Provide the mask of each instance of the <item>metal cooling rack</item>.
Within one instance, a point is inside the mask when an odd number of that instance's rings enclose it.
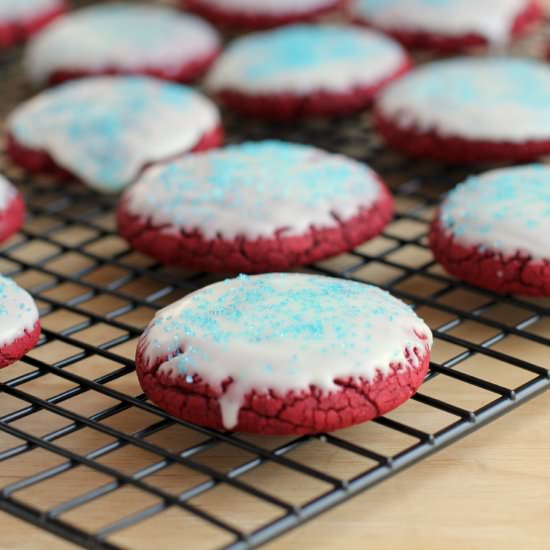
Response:
[[[316,144],[367,161],[382,174],[395,192],[398,215],[382,236],[350,253],[315,265],[306,271],[374,283],[413,304],[434,329],[435,343],[430,375],[419,393],[407,404],[381,419],[336,433],[305,437],[267,438],[217,433],[170,417],[148,402],[138,387],[132,359],[136,340],[157,308],[217,279],[209,275],[165,268],[130,250],[114,231],[113,199],[95,194],[78,183],[57,181],[46,177],[28,177],[2,158],[0,166],[25,192],[30,215],[24,230],[1,249],[0,270],[31,291],[39,303],[44,327],[40,345],[16,365],[0,372],[0,461],[2,465],[0,509],[88,549],[134,547],[128,541],[142,540],[144,547],[157,543],[165,525],[180,526],[182,539],[193,548],[248,548],[260,545],[386,479],[488,423],[549,388],[550,301],[502,297],[465,285],[447,275],[436,265],[426,246],[427,225],[442,194],[467,173],[405,160],[384,149],[371,131],[368,113],[345,120],[312,122],[293,128],[270,127],[227,117],[229,141],[275,137]],[[6,57],[0,68],[8,83],[1,111],[5,112],[28,92],[20,79],[16,56]],[[528,46],[531,52],[537,45],[536,37]]]

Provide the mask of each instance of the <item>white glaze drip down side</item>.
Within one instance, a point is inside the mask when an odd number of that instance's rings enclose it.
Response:
[[[471,178],[454,189],[442,205],[440,217],[443,227],[454,235],[456,240],[465,246],[476,246],[486,250],[501,252],[505,255],[515,255],[519,252],[529,255],[534,259],[550,260],[550,168],[540,164],[495,170]]]
[[[17,190],[4,176],[0,174],[0,212],[6,209],[11,201],[14,199],[17,194]]]
[[[201,3],[208,6],[220,9],[224,11],[265,15],[281,15],[306,12],[310,10],[315,10],[329,6],[334,5],[334,0],[302,0],[298,1],[294,0],[202,0]]]
[[[293,25],[282,29],[252,34],[236,40],[229,46],[215,64],[208,76],[207,87],[213,91],[234,90],[249,93],[275,93],[284,92],[306,94],[320,90],[345,92],[356,86],[373,86],[394,75],[407,61],[406,53],[398,43],[380,33],[373,31],[346,26],[332,25]]]
[[[361,208],[368,208],[380,198],[381,184],[376,174],[365,165],[343,156],[331,154],[313,147],[276,141],[247,143],[202,153],[196,153],[175,161],[148,169],[136,183],[125,194],[126,207],[130,213],[161,227],[164,233],[199,230],[208,239],[219,237],[231,240],[239,235],[253,240],[260,237],[275,238],[276,233],[282,237],[309,233],[312,227],[321,228],[338,227],[338,220],[346,221],[358,214]]]
[[[4,347],[23,335],[27,331],[32,330],[39,317],[38,311],[33,299],[25,290],[21,288],[12,280],[6,277],[0,276],[0,347]]]
[[[48,12],[63,6],[62,0],[0,0],[0,21],[5,22],[15,22],[29,20]]]
[[[351,5],[353,16],[367,21],[380,28],[391,30],[417,31],[455,37],[471,34],[475,34],[484,38],[491,44],[501,45],[509,41],[514,22],[529,3],[525,0],[384,0],[359,0]]]
[[[44,92],[19,106],[8,118],[8,129],[18,141],[28,148],[47,151],[58,165],[66,169],[97,189],[109,192],[118,191],[132,181],[146,164],[167,159],[190,151],[206,133],[213,131],[220,123],[218,111],[212,102],[191,88],[143,77],[98,77],[74,81]]]
[[[168,7],[114,3],[91,7],[73,12],[57,20],[36,36],[26,48],[24,60],[26,71],[31,81],[36,85],[43,84],[53,72],[60,70],[87,70],[96,71],[115,68],[129,72],[146,68],[159,68],[176,71],[186,64],[211,54],[220,47],[220,38],[212,26],[195,16],[182,14]]]
[[[386,89],[379,98],[378,107],[381,116],[405,129],[415,128],[421,131],[434,131],[440,136],[503,142],[520,143],[530,140],[549,140],[550,135],[550,68],[547,64],[534,60],[503,58],[459,58],[425,65],[415,70]]]
[[[252,277],[243,276],[215,284],[194,293],[158,312],[142,337],[142,355],[150,365],[166,358],[158,373],[174,377],[183,377],[191,384],[195,374],[224,395],[219,399],[225,428],[232,429],[237,423],[238,414],[246,394],[253,390],[262,394],[272,390],[283,396],[291,390],[300,392],[314,386],[326,392],[338,391],[335,379],[350,378],[372,381],[379,374],[386,376],[392,372],[390,364],[401,364],[403,369],[408,368],[405,353],[416,349],[424,356],[432,343],[431,332],[424,322],[405,304],[384,291],[369,285],[317,276],[293,274],[270,274]],[[234,381],[224,393],[221,383],[230,378]],[[418,364],[418,358],[413,354],[413,364]]]

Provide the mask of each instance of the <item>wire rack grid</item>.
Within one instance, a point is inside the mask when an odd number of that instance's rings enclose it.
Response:
[[[192,291],[218,279],[208,274],[167,269],[130,249],[114,232],[113,198],[100,196],[78,183],[25,175],[1,156],[0,168],[17,183],[26,196],[30,216],[24,229],[0,250],[0,269],[34,294],[41,311],[43,331],[39,346],[14,366],[0,372],[0,456],[1,468],[0,509],[76,544],[90,548],[142,548],[182,541],[190,548],[251,548],[274,538],[393,475],[500,416],[550,387],[548,348],[550,344],[549,300],[503,297],[465,285],[449,276],[434,261],[426,245],[427,226],[444,192],[466,175],[465,171],[409,162],[385,149],[371,130],[369,113],[339,121],[312,121],[294,128],[272,127],[226,117],[229,141],[273,137],[314,144],[369,162],[394,189],[398,215],[380,237],[346,254],[303,270],[376,284],[414,305],[435,331],[435,344],[430,374],[420,392],[401,408],[372,422],[327,435],[270,438],[213,432],[172,418],[147,401],[135,379],[133,357],[136,340],[157,309]],[[29,93],[20,75],[17,54],[6,56],[0,66],[7,84],[1,108],[2,115]],[[537,36],[520,51],[537,51]]]

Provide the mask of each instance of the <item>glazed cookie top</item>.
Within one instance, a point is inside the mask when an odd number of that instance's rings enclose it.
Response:
[[[533,139],[550,140],[550,66],[534,60],[505,58],[458,58],[425,65],[420,67],[386,89],[379,98],[378,111],[385,118],[392,120],[404,128],[414,127],[422,131],[434,131],[443,136],[457,136],[469,139],[504,141],[518,143]]]
[[[0,174],[0,211],[5,210],[8,206],[12,199],[17,195],[17,191],[15,187],[4,176]]]
[[[44,92],[18,107],[8,119],[8,129],[17,141],[29,148],[47,151],[58,164],[94,187],[107,192],[117,191],[132,181],[147,163],[162,160],[188,151],[194,147],[206,133],[215,129],[220,124],[218,110],[209,100],[191,88],[144,77],[98,77],[74,81]]]
[[[65,5],[64,0],[0,0],[0,21],[21,21],[32,18],[41,13],[59,8]]]
[[[275,15],[316,10],[334,4],[334,0],[301,0],[298,2],[295,0],[201,0],[201,4],[226,11],[239,12],[255,14],[271,14]]]
[[[12,342],[23,335],[26,330],[31,331],[39,318],[38,310],[32,297],[12,280],[0,275],[0,348]]]
[[[116,68],[129,71],[158,66],[177,69],[184,64],[213,53],[221,46],[217,32],[209,24],[195,16],[182,14],[167,7],[113,3],[91,7],[74,12],[59,19],[38,35],[29,45],[25,54],[25,66],[30,79],[34,84],[43,84],[51,74],[58,70],[84,69],[93,70]]]
[[[144,333],[140,345],[144,360],[150,365],[162,359],[161,373],[184,377],[188,383],[193,383],[193,374],[217,389],[230,377],[233,381],[219,400],[224,425],[228,430],[236,425],[240,407],[246,394],[252,390],[262,393],[272,390],[282,395],[292,391],[308,390],[312,386],[328,391],[339,390],[334,380],[352,377],[371,381],[379,374],[388,375],[392,372],[390,364],[399,364],[405,369],[407,354],[418,363],[418,358],[412,351],[416,348],[424,357],[432,342],[431,331],[411,308],[388,293],[370,285],[318,276],[294,274],[269,274],[252,277],[242,276],[212,285],[189,295],[159,312]]]
[[[407,63],[408,58],[401,46],[391,39],[374,31],[346,26],[330,25],[293,25],[281,29],[251,34],[233,42],[217,61],[208,78],[207,84],[212,91],[228,90],[239,90],[251,93],[275,93],[280,92],[307,93],[318,90],[345,91],[356,85],[375,85],[396,72]]]
[[[150,168],[125,194],[126,204],[129,213],[151,219],[151,224],[167,227],[162,231],[169,232],[198,229],[206,238],[222,237],[228,239],[243,235],[251,239],[261,237],[274,238],[276,233],[284,236],[306,234],[312,227],[332,227],[338,225],[338,219],[348,219],[358,214],[361,207],[366,209],[380,198],[382,185],[376,174],[365,165],[343,156],[331,154],[313,147],[276,141],[252,142],[201,153],[196,153],[176,161]]]
[[[421,31],[452,36],[475,34],[494,44],[502,44],[508,41],[515,20],[528,4],[527,0],[449,0],[359,0],[352,5],[352,15],[358,19],[367,21],[382,28],[392,30]]]
[[[532,258],[550,260],[550,254],[550,167],[539,165],[529,165],[495,170],[470,178],[451,192],[443,203],[440,214],[440,220],[444,229],[452,233],[458,241],[464,244],[500,252],[506,255],[514,255],[519,252],[528,253]]]

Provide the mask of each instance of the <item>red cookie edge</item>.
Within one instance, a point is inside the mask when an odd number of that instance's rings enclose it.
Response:
[[[387,376],[379,372],[372,381],[361,378],[347,378],[334,380],[341,390],[328,393],[313,386],[303,391],[291,391],[282,396],[273,390],[265,393],[251,391],[245,397],[238,416],[238,423],[231,431],[255,433],[266,435],[296,435],[335,431],[381,416],[401,405],[414,395],[424,380],[429,368],[430,353],[427,347],[423,350],[415,349],[416,361],[407,350],[407,364],[391,363],[390,368],[392,372]],[[222,383],[222,392],[208,385],[197,375],[193,375],[193,383],[188,383],[184,375],[174,377],[159,374],[158,370],[166,359],[161,359],[150,365],[144,358],[144,338],[139,342],[136,354],[136,365],[139,382],[148,398],[170,415],[202,426],[218,430],[224,430],[218,398],[226,391],[233,381],[230,377]]]
[[[451,274],[466,282],[475,286],[487,289],[499,294],[510,294],[534,296],[550,296],[550,260],[536,260],[526,254],[519,252],[513,255],[506,255],[494,250],[483,248],[479,245],[463,244],[451,231],[444,228],[440,220],[439,211],[432,223],[429,235],[429,244],[437,261]]]
[[[375,203],[367,208],[361,208],[359,214],[347,220],[338,219],[333,213],[336,226],[327,228],[316,228],[312,226],[308,232],[302,235],[285,237],[283,229],[276,231],[273,238],[260,237],[251,241],[242,235],[232,239],[206,239],[197,228],[172,234],[162,233],[166,226],[156,226],[146,219],[128,212],[127,199],[123,195],[117,210],[117,225],[119,234],[136,250],[156,259],[163,264],[177,266],[199,271],[222,272],[259,273],[273,271],[284,271],[298,266],[310,264],[348,251],[378,235],[394,216],[393,197],[381,180],[379,184],[380,194]]]
[[[0,347],[0,368],[7,367],[20,359],[27,353],[34,348],[39,339],[41,331],[40,321],[37,320],[30,331],[25,330],[24,334],[11,342]]]
[[[11,199],[6,208],[0,211],[0,243],[4,242],[21,228],[24,222],[26,211],[25,203],[21,195],[18,193]]]
[[[216,96],[224,106],[248,117],[283,122],[287,122],[304,117],[341,115],[350,114],[367,108],[371,106],[376,95],[385,87],[408,72],[412,67],[412,60],[405,55],[402,65],[393,73],[375,84],[368,86],[356,86],[347,91],[341,92],[318,90],[305,95],[301,95],[294,93],[272,93],[252,94],[227,88],[215,92]]]
[[[391,36],[408,48],[416,48],[433,50],[450,53],[474,47],[487,46],[486,37],[473,33],[457,36],[452,36],[422,31],[411,31],[400,29],[392,29],[380,27],[366,19],[359,16],[352,16],[352,22],[359,25],[377,29]],[[510,31],[511,38],[517,38],[529,31],[530,27],[543,19],[544,13],[538,0],[530,0],[526,5],[523,11],[517,15]]]

